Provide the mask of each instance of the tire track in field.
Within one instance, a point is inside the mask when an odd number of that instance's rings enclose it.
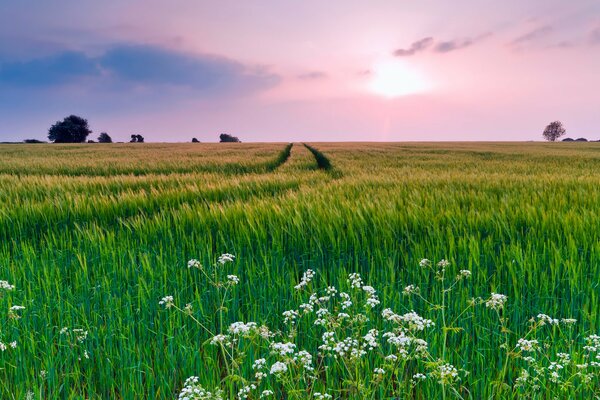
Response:
[[[328,157],[323,153],[317,149],[305,143],[302,144],[313,154],[315,159],[318,169],[322,170],[330,174],[334,178],[339,178],[343,175],[339,170],[335,169],[332,164]]]
[[[267,163],[266,168],[267,172],[271,172],[283,165],[290,158],[293,145],[293,143],[289,143],[278,155],[276,159]]]

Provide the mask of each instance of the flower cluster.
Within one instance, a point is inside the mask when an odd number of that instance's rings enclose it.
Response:
[[[465,365],[463,357],[446,347],[448,332],[460,332],[461,328],[447,323],[451,314],[453,325],[461,316],[470,323],[480,314],[469,310],[482,305],[497,312],[499,326],[484,326],[486,330],[498,329],[498,336],[505,339],[500,348],[505,350],[504,368],[498,372],[498,387],[509,387],[523,397],[536,397],[536,393],[566,393],[573,381],[581,388],[592,388],[600,383],[600,335],[586,336],[585,345],[567,352],[558,350],[559,346],[543,338],[543,330],[558,326],[571,327],[577,322],[571,318],[556,319],[542,313],[533,318],[528,333],[512,338],[520,330],[507,327],[508,319],[500,313],[508,301],[508,296],[493,292],[486,298],[478,297],[467,303],[464,310],[449,310],[447,301],[453,290],[465,287],[458,282],[472,277],[471,271],[452,267],[447,260],[435,263],[423,258],[419,264],[435,273],[434,283],[441,287],[437,299],[424,299],[418,286],[410,284],[404,286],[403,294],[413,296],[408,299],[411,305],[395,304],[400,313],[391,308],[379,309],[381,301],[375,288],[366,284],[359,273],[350,273],[341,287],[330,286],[314,287],[315,270],[307,270],[295,286],[294,296],[300,300],[298,306],[281,312],[281,332],[253,322],[233,322],[227,326],[226,331],[211,335],[210,344],[216,347],[225,366],[220,375],[227,374],[232,378],[225,389],[239,399],[287,398],[333,399],[340,392],[340,399],[352,392],[358,398],[404,398],[419,387],[439,387],[441,392],[453,393],[460,398],[460,386],[470,372],[455,365]],[[225,394],[220,389],[209,391],[200,386],[198,377],[189,377],[179,395],[179,399],[221,399]],[[227,282],[207,275],[207,279],[214,279],[215,287],[229,289],[219,282],[239,283],[237,276],[226,274]],[[175,305],[172,296],[166,296],[160,302],[164,307],[186,312]],[[217,263],[223,265],[235,260],[231,254],[223,254]],[[507,374],[507,370],[518,371],[518,376]],[[427,305],[425,309],[418,308],[421,303]],[[191,305],[188,314],[194,318]],[[553,386],[563,392],[554,392]],[[333,380],[323,377],[334,376]]]

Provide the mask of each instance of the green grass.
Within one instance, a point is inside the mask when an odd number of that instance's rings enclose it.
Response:
[[[0,311],[0,341],[17,338],[19,347],[0,354],[0,398],[22,399],[29,390],[41,398],[174,398],[189,375],[197,375],[210,387],[219,383],[213,351],[202,344],[210,337],[182,315],[166,312],[157,302],[169,293],[181,304],[192,301],[200,307],[197,315],[206,325],[217,328],[215,296],[199,275],[185,267],[191,257],[209,265],[220,253],[231,252],[239,258],[230,270],[242,280],[226,310],[230,319],[279,325],[281,312],[296,305],[292,287],[307,268],[313,268],[332,284],[344,281],[347,272],[360,272],[367,282],[378,289],[382,303],[400,312],[410,308],[400,292],[408,283],[417,283],[425,292],[432,284],[417,266],[421,258],[448,259],[455,266],[473,271],[470,296],[488,296],[492,290],[509,296],[506,315],[524,331],[528,320],[539,313],[578,319],[575,337],[600,331],[600,238],[600,144],[592,143],[312,143],[308,148],[298,144],[233,144],[0,145],[0,280],[8,280],[17,290],[0,298],[0,307],[24,304],[23,318],[7,323]],[[447,339],[458,353],[453,363],[472,372],[463,383],[474,399],[490,396],[493,367],[502,361],[497,338],[485,335],[479,327],[466,322]],[[87,329],[90,335],[81,346],[71,347],[59,333],[62,327]],[[416,398],[438,398],[439,393],[433,384]],[[463,296],[447,307],[465,303]],[[90,358],[78,359],[86,348]]]

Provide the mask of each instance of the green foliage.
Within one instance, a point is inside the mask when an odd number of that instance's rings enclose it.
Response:
[[[558,318],[577,318],[571,334],[576,341],[600,329],[597,277],[600,273],[600,204],[600,145],[482,143],[428,144],[313,144],[341,175],[337,176],[318,168],[315,156],[301,144],[292,146],[286,159],[284,144],[203,144],[91,145],[0,146],[0,278],[16,286],[10,297],[26,308],[5,337],[19,341],[19,346],[0,355],[0,398],[24,398],[29,390],[41,398],[173,398],[189,376],[197,376],[205,388],[220,386],[220,365],[225,365],[213,347],[202,344],[211,338],[184,314],[164,312],[158,302],[169,293],[179,305],[193,301],[197,318],[213,332],[222,328],[214,306],[223,308],[228,321],[255,321],[278,330],[282,312],[298,305],[293,285],[307,268],[317,269],[328,283],[338,286],[353,271],[378,289],[380,301],[399,312],[428,308],[422,303],[408,304],[401,292],[409,284],[418,285],[425,299],[432,293],[432,281],[417,265],[421,258],[448,259],[454,267],[472,271],[471,292],[445,298],[447,310],[458,310],[470,299],[493,291],[507,295],[510,300],[503,312],[511,320],[512,337],[526,337],[529,319],[542,313]],[[464,398],[488,398],[506,383],[496,382],[506,353],[499,347],[506,339],[466,320],[456,325],[448,324],[446,346],[454,350],[450,364],[471,373],[463,377],[458,391]],[[238,256],[230,271],[242,280],[225,303],[186,263],[191,257],[208,266],[226,250]],[[433,386],[413,395],[417,399],[440,398],[440,391]],[[476,318],[492,326],[499,318],[483,307]],[[514,382],[522,371],[507,367],[504,382]],[[429,310],[437,326],[442,326],[437,310]],[[85,341],[76,339],[81,331],[88,331]],[[430,344],[440,349],[441,339]],[[8,296],[1,303],[10,308]]]

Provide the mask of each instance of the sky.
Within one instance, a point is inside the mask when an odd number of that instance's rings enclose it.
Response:
[[[561,119],[570,137],[600,138],[600,0],[454,0],[416,0],[301,0],[101,0],[0,0],[0,141],[18,141],[28,138],[45,139],[50,125],[73,113],[88,119],[94,138],[101,132],[108,132],[115,140],[126,141],[131,134],[141,134],[149,141],[217,141],[220,133],[234,134],[244,141],[356,141],[541,140],[544,127],[550,122]]]

